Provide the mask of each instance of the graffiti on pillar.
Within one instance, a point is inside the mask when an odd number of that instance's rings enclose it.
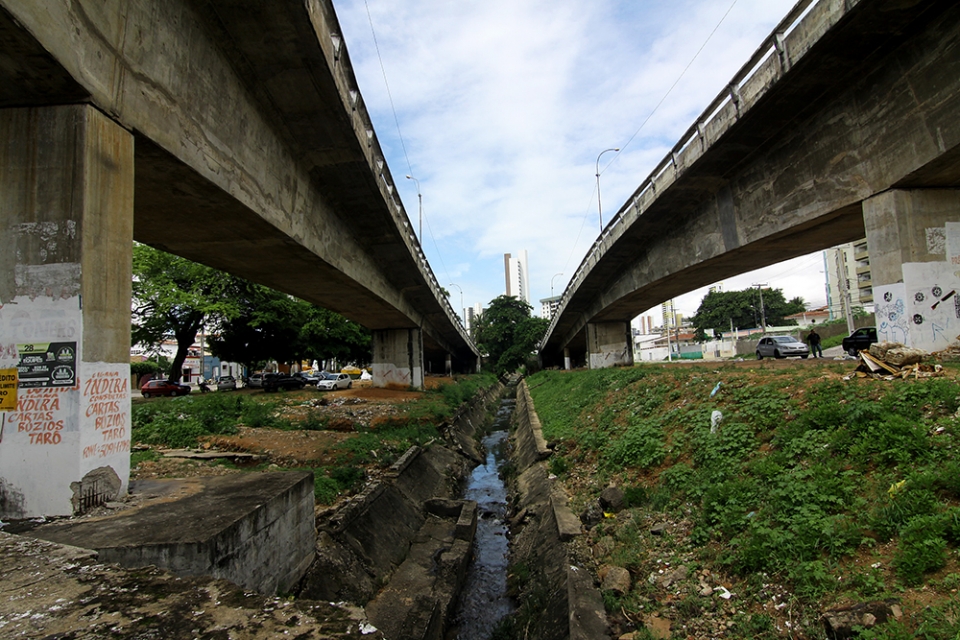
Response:
[[[62,389],[43,388],[32,388],[21,391],[15,411],[7,422],[9,428],[16,431],[18,437],[22,443],[33,446],[59,446],[64,440],[64,432],[77,430],[70,411],[74,404],[75,393]]]
[[[960,315],[955,300],[960,283],[950,262],[905,263],[902,268],[907,297],[908,314],[911,319],[911,346],[932,352],[944,349],[955,339],[960,330]]]
[[[890,285],[874,287],[875,312],[877,323],[878,336],[881,341],[896,342],[909,345],[909,320],[906,313],[905,286],[901,283]]]
[[[85,375],[81,385],[82,459],[102,458],[129,453],[130,444],[131,411],[130,404],[129,367],[120,365],[85,365]]]

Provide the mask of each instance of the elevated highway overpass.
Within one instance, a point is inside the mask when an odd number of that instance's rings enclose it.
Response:
[[[374,331],[374,384],[420,387],[425,371],[476,371],[479,355],[430,269],[401,204],[356,83],[331,0],[283,2],[172,0],[0,0],[0,378],[6,398],[0,408],[0,518],[68,513],[99,481],[83,482],[95,468],[109,468],[125,486],[129,471],[130,419],[129,384],[131,247],[133,239],[279,290],[334,310]]]
[[[801,0],[608,223],[567,287],[540,349],[544,366],[609,366],[632,363],[631,318],[663,301],[725,278],[865,236],[868,241],[878,319],[886,336],[931,350],[960,334],[960,307],[931,307],[930,302],[960,287],[954,238],[960,234],[960,198],[956,189],[960,182],[960,5],[936,0]]]

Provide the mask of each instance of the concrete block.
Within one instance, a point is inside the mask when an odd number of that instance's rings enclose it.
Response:
[[[184,480],[154,481],[182,485],[184,496],[150,503],[135,511],[125,511],[106,518],[45,525],[31,531],[33,537],[97,551],[102,562],[117,563],[125,567],[158,566],[181,576],[210,576],[229,580],[244,587],[268,594],[288,591],[295,586],[313,559],[316,537],[314,521],[313,475],[310,471],[242,474]]]

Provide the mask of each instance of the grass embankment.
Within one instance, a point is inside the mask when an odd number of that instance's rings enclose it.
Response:
[[[192,448],[216,436],[237,434],[240,426],[263,430],[258,432],[262,440],[269,441],[269,431],[330,431],[338,436],[327,451],[314,451],[310,454],[331,463],[289,467],[281,460],[272,459],[254,470],[271,465],[285,466],[289,469],[306,468],[314,471],[317,502],[330,505],[340,494],[360,488],[369,468],[386,468],[413,444],[422,445],[440,436],[438,427],[479,390],[496,384],[495,376],[483,374],[458,377],[392,405],[386,405],[383,414],[364,424],[349,417],[352,412],[333,412],[315,403],[325,396],[314,389],[270,394],[258,392],[194,394],[177,398],[161,398],[133,403],[132,440],[134,445],[168,448]],[[133,452],[130,465],[135,468],[140,462],[157,460],[159,456],[152,450]],[[231,464],[221,461],[213,464]]]
[[[960,638],[960,449],[959,389],[955,367],[944,378],[890,382],[842,377],[853,368],[848,363],[777,368],[642,365],[631,369],[538,373],[527,380],[547,439],[557,445],[550,466],[574,495],[572,507],[582,510],[612,481],[623,489],[630,508],[614,517],[605,517],[587,536],[598,563],[627,567],[634,579],[629,594],[604,594],[608,610],[633,621],[657,614],[673,620],[674,637],[688,637],[683,628],[706,616],[734,615],[724,638],[824,637],[817,618],[820,611],[841,604],[895,597],[901,598],[904,618],[863,632],[861,638]],[[724,582],[738,596],[731,602],[698,596],[697,581],[705,575]],[[690,568],[689,589],[664,589],[656,577],[682,562]],[[647,525],[655,520],[677,523],[669,540],[649,536]],[[721,411],[722,422],[712,430],[711,416]]]

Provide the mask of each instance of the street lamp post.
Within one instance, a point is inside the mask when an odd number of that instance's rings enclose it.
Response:
[[[448,286],[453,286],[457,288],[459,290],[461,299],[461,313],[463,313],[464,306],[463,305],[463,294],[462,290],[460,286],[454,283],[449,283]],[[462,322],[462,324],[465,324],[465,317]],[[460,314],[458,314],[458,319],[460,316]]]
[[[608,152],[612,151],[617,152],[621,149],[617,148],[610,148],[603,151],[598,155],[596,163],[596,178],[597,182],[598,204],[599,226],[600,235],[602,232],[603,228],[602,219],[602,209],[600,189],[600,176],[599,163],[601,156]]]
[[[418,241],[422,245],[422,195],[419,181],[411,175],[406,175],[406,178],[412,180],[416,183],[417,187],[418,199],[419,219],[418,236]]]
[[[551,298],[554,297],[554,281],[556,277],[561,276],[564,274],[562,272],[554,275],[551,279]]]

